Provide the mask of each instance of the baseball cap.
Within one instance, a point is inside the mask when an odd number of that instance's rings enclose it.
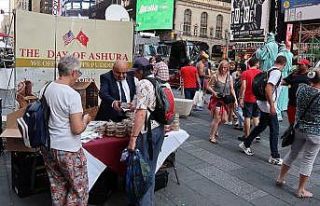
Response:
[[[139,57],[135,59],[131,70],[130,68],[130,71],[136,71],[145,69],[147,65],[148,66],[149,65],[149,61],[145,58],[143,57]]]
[[[310,66],[310,61],[306,59],[300,59],[298,62],[299,65],[305,65]]]

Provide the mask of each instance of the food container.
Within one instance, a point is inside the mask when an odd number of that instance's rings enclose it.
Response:
[[[179,114],[175,114],[174,120],[173,121],[171,125],[171,129],[174,131],[178,131],[180,129]]]
[[[105,131],[105,135],[109,137],[115,136],[116,130],[116,124],[113,122],[111,121],[106,123]]]
[[[121,138],[126,137],[126,125],[124,123],[120,122],[118,123],[116,123],[116,129],[115,136]]]

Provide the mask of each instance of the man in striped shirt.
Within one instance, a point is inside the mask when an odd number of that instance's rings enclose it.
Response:
[[[162,60],[161,56],[157,55],[156,58],[156,62],[154,66],[154,73],[155,77],[162,80],[163,81],[167,82],[169,79],[169,69],[165,62]]]

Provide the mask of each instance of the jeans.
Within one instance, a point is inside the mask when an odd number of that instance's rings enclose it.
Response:
[[[253,140],[262,132],[266,129],[268,125],[270,130],[270,134],[269,138],[270,144],[271,156],[274,158],[280,158],[280,155],[278,151],[278,144],[279,128],[279,124],[278,120],[277,115],[271,115],[267,113],[261,111],[260,116],[260,120],[258,126],[256,126],[245,140],[244,143],[247,148],[251,145]]]
[[[243,111],[241,107],[239,106],[235,109],[235,113],[237,117],[238,121],[238,125],[239,127],[243,127],[244,122]]]
[[[137,149],[139,149],[144,159],[149,165],[151,169],[151,173],[153,174],[152,179],[152,183],[150,187],[139,202],[138,205],[141,206],[152,206],[156,203],[154,203],[155,199],[154,191],[155,183],[155,172],[159,153],[160,153],[164,138],[164,129],[163,125],[160,126],[152,130],[152,139],[153,155],[153,159],[150,158],[148,150],[149,146],[147,139],[147,133],[141,135],[141,133],[137,139]]]
[[[196,88],[186,88],[184,89],[185,99],[188,99],[193,100],[194,97],[196,92]]]

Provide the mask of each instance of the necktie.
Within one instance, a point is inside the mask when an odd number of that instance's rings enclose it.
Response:
[[[121,102],[127,102],[127,101],[124,90],[122,84],[122,83],[123,82],[119,81],[120,88],[121,98]]]

